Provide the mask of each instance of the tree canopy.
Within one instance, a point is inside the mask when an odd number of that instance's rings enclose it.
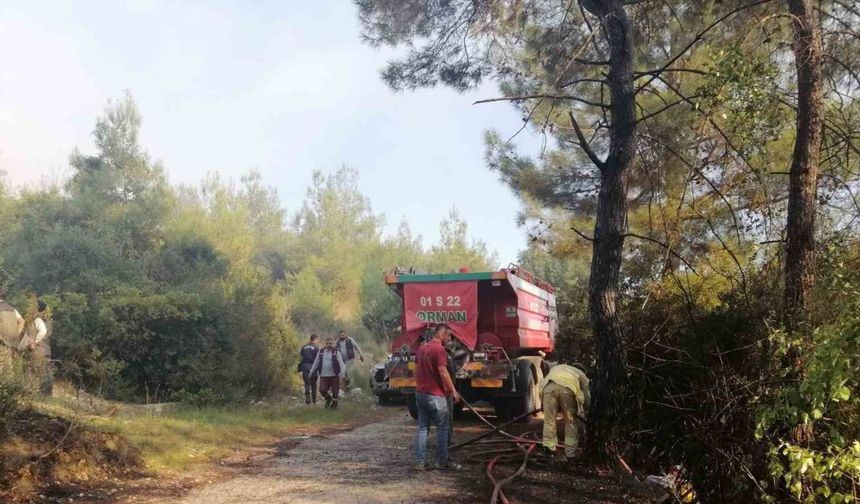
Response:
[[[814,3],[800,0],[627,2],[620,0],[564,2],[549,0],[422,1],[356,0],[365,42],[402,49],[382,70],[382,79],[397,91],[444,85],[460,91],[493,81],[500,93],[475,103],[508,102],[522,115],[522,127],[512,136],[486,132],[487,163],[522,200],[522,221],[533,234],[533,243],[521,257],[526,266],[554,280],[560,289],[561,351],[590,367],[596,405],[590,417],[589,439],[605,452],[624,451],[643,465],[684,463],[701,501],[851,499],[860,470],[853,448],[857,441],[856,406],[847,406],[829,385],[810,390],[820,348],[834,348],[822,338],[838,334],[838,359],[854,355],[851,325],[858,315],[853,304],[832,303],[832,297],[856,299],[841,287],[829,295],[812,280],[856,270],[860,177],[857,58],[860,11],[842,0]],[[809,399],[808,394],[838,398],[840,420],[826,421],[822,401]],[[516,140],[523,130],[542,137],[544,146],[535,152],[519,150]],[[787,324],[800,309],[805,325]],[[838,372],[826,380],[852,381]]]
[[[6,225],[0,227],[0,280],[23,310],[32,318],[36,296],[48,301],[56,332],[54,353],[64,377],[113,398],[155,400],[174,399],[204,403],[234,400],[287,390],[297,385],[294,370],[298,347],[310,332],[330,332],[345,327],[379,354],[399,319],[399,307],[383,282],[383,272],[398,266],[452,269],[462,264],[488,269],[494,261],[483,242],[468,243],[465,223],[454,211],[442,224],[442,242],[427,248],[404,222],[397,233],[387,236],[383,218],[373,212],[369,200],[357,189],[358,171],[348,168],[315,174],[303,203],[295,214],[288,214],[275,190],[265,185],[259,173],[251,172],[237,181],[226,181],[214,172],[197,186],[170,186],[163,169],[139,144],[141,115],[129,94],[108,105],[94,128],[95,154],[72,153],[70,164],[72,173],[64,184],[16,191],[0,183],[0,216]]]

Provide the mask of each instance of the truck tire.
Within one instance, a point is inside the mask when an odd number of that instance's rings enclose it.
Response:
[[[520,383],[523,388],[522,395],[508,398],[509,404],[509,420],[526,414],[534,409],[535,401],[535,382],[534,377],[529,366],[524,366],[519,369],[526,375],[521,379]],[[528,422],[528,417],[520,419],[520,422]]]
[[[522,394],[516,396],[498,397],[494,399],[493,404],[496,415],[499,421],[506,422],[534,410],[536,390],[534,376],[531,371],[530,366],[525,365],[520,367],[520,372],[522,377],[518,379],[517,385],[517,389]],[[524,417],[518,421],[523,423],[528,421],[528,417]]]
[[[516,389],[519,395],[498,397],[493,402],[493,406],[496,411],[496,416],[502,421],[506,422],[515,418],[523,415],[536,408],[539,403],[539,400],[534,365],[530,360],[523,359],[517,362]],[[528,422],[528,417],[520,418],[520,422]]]
[[[413,393],[406,396],[407,409],[410,415],[414,420],[418,420],[418,410],[417,406],[416,397]]]

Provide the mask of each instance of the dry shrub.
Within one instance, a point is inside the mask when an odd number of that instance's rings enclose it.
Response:
[[[138,451],[119,435],[91,430],[62,418],[53,417],[29,409],[18,414],[9,426],[10,434],[0,447],[0,502],[31,502],[36,495],[63,496],[88,488],[96,487],[107,479],[139,471],[141,467]]]

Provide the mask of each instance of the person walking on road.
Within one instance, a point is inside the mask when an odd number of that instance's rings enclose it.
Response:
[[[427,462],[427,441],[431,424],[436,424],[436,449],[437,469],[458,469],[462,466],[450,461],[448,457],[448,429],[450,428],[447,396],[451,396],[453,403],[459,402],[460,398],[448,369],[448,357],[444,347],[450,340],[450,328],[444,324],[438,324],[435,329],[432,339],[421,346],[417,351],[415,376],[416,382],[416,401],[418,412],[418,426],[416,438],[416,469],[421,471],[431,469]]]
[[[340,387],[340,379],[342,378],[346,368],[340,353],[336,348],[332,337],[325,337],[325,347],[318,352],[309,374],[319,373],[319,392],[326,399],[326,408],[336,409],[338,404],[338,398]]]
[[[309,342],[303,346],[300,352],[300,362],[298,366],[298,370],[302,375],[304,386],[306,404],[311,404],[311,400],[315,404],[317,401],[317,388],[318,374],[311,374],[311,369],[320,350],[318,345],[319,337],[317,334],[311,334]]]
[[[341,354],[341,355],[346,367],[343,376],[343,390],[346,391],[350,385],[350,381],[349,372],[354,362],[356,355],[358,355],[360,361],[364,362],[363,352],[357,343],[352,337],[348,337],[343,329],[338,332],[337,349]]]
[[[590,406],[589,380],[583,371],[570,365],[560,364],[551,369],[542,383],[542,405],[544,417],[542,458],[550,460],[554,459],[558,443],[557,434],[557,415],[560,411],[563,415],[565,455],[570,461],[576,454],[579,439],[576,422],[578,414],[585,416]]]

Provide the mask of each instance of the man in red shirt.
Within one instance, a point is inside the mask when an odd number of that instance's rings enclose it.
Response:
[[[435,327],[433,338],[418,349],[416,356],[416,400],[418,411],[418,429],[416,439],[416,470],[425,470],[433,468],[426,463],[426,448],[430,425],[435,423],[437,432],[436,450],[437,458],[437,469],[460,469],[459,465],[448,460],[448,435],[449,423],[447,395],[451,395],[453,402],[460,402],[460,397],[455,388],[447,367],[447,354],[443,346],[450,341],[450,328],[444,324],[440,324]]]

